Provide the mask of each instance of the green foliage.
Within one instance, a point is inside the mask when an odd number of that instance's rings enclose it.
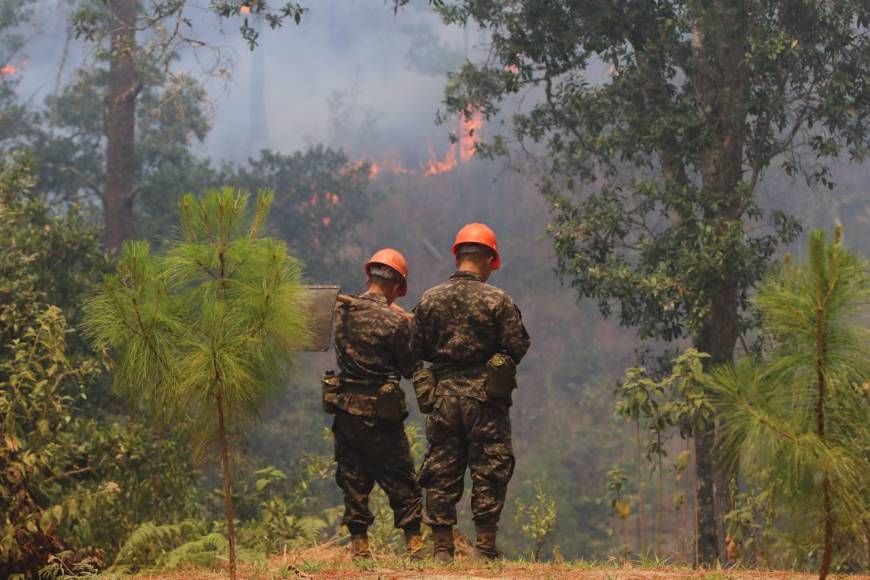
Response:
[[[11,0],[1,0],[0,5],[0,62],[10,65],[21,60],[21,51],[25,44],[26,34],[22,27],[33,20],[35,2],[28,1],[18,2]],[[14,74],[1,74],[0,79],[0,143],[7,144],[17,142],[30,132],[35,121],[32,114],[25,105],[18,102],[16,92],[18,77]]]
[[[634,421],[644,419],[647,427],[655,436],[670,427],[676,427],[682,437],[689,437],[695,429],[702,429],[711,419],[713,410],[704,391],[705,376],[702,362],[710,356],[690,347],[672,360],[670,374],[657,381],[645,367],[633,367],[626,370],[625,377],[620,385],[615,410],[617,415]],[[664,451],[660,442],[648,448],[648,458]]]
[[[235,0],[218,0],[211,5],[211,9],[220,16],[224,18],[233,18],[239,16],[243,7],[250,9],[249,13],[243,15],[243,20],[239,30],[251,49],[254,50],[258,46],[259,32],[258,27],[251,24],[254,16],[261,18],[273,29],[281,27],[286,21],[290,20],[298,26],[301,22],[302,18],[307,9],[302,4],[289,0],[284,0],[276,6],[266,2],[251,2]]]
[[[808,260],[796,266],[788,262],[764,282],[757,299],[764,325],[772,343],[760,361],[745,357],[734,365],[721,367],[712,372],[713,399],[722,421],[721,453],[724,460],[739,466],[749,483],[768,493],[778,516],[773,519],[803,537],[817,546],[823,542],[821,522],[831,516],[841,553],[850,549],[862,535],[870,513],[866,485],[870,477],[869,429],[866,419],[870,410],[865,384],[870,376],[870,336],[867,325],[870,302],[870,273],[867,261],[844,248],[839,229],[830,244],[821,230],[811,233]]]
[[[225,183],[247,190],[269,189],[275,192],[275,200],[270,223],[272,230],[286,240],[295,253],[305,259],[308,276],[316,280],[332,280],[342,283],[349,283],[357,279],[358,265],[369,248],[361,248],[361,227],[367,220],[377,199],[369,190],[368,165],[350,164],[344,152],[320,146],[288,155],[266,150],[260,152],[260,158],[249,159],[247,165],[224,167],[221,178]]]
[[[5,574],[33,570],[48,551],[63,548],[62,529],[67,529],[117,491],[117,485],[108,483],[100,490],[69,489],[77,473],[90,468],[76,465],[75,456],[67,453],[64,445],[75,442],[75,423],[71,424],[70,414],[75,395],[81,392],[81,383],[93,375],[95,368],[92,362],[74,363],[67,358],[65,348],[66,323],[59,309],[50,306],[23,330],[22,338],[14,338],[0,364],[0,414],[3,418],[4,443],[0,448],[0,462],[4,467],[0,477],[0,507],[3,513],[3,534],[0,543],[0,570]]]
[[[117,391],[147,406],[154,416],[165,421],[178,420],[188,429],[199,451],[204,452],[215,443],[216,423],[215,400],[223,401],[228,423],[238,428],[256,415],[269,392],[281,383],[288,369],[287,353],[306,337],[305,318],[296,299],[300,268],[280,241],[260,236],[273,197],[268,192],[258,195],[254,215],[248,215],[248,195],[228,190],[208,192],[200,201],[189,195],[181,198],[181,238],[161,257],[153,256],[144,242],[126,243],[115,274],[106,278],[99,293],[87,302],[84,329],[98,348],[110,348],[116,353],[113,382]]]
[[[94,279],[107,265],[103,252],[98,228],[87,222],[75,206],[70,207],[62,216],[55,215],[49,205],[40,200],[34,189],[33,167],[29,156],[24,153],[0,158],[0,229],[4,234],[5,242],[0,251],[0,322],[5,342],[16,337],[23,321],[31,320],[35,314],[47,304],[55,305],[62,309],[67,319],[76,324],[80,316],[80,299]]]
[[[87,302],[84,329],[98,348],[113,350],[117,358],[112,381],[117,392],[146,407],[159,422],[174,422],[186,430],[199,459],[219,456],[222,470],[231,578],[236,576],[236,541],[230,460],[231,442],[258,414],[270,392],[285,382],[289,369],[289,353],[307,338],[306,318],[298,297],[301,266],[288,254],[285,243],[261,235],[273,200],[272,192],[260,191],[251,212],[248,193],[226,189],[207,192],[200,200],[189,194],[181,197],[181,236],[161,257],[154,257],[145,242],[125,242],[115,275],[105,277],[101,290]],[[216,545],[210,540],[192,550],[197,554]]]
[[[625,483],[628,481],[628,477],[624,469],[618,468],[611,468],[607,474],[608,478],[607,487],[608,492],[614,496],[610,503],[614,514],[621,519],[626,519],[630,513],[630,505],[622,499],[622,494]]]
[[[115,501],[101,503],[93,509],[87,519],[77,522],[66,536],[76,546],[87,547],[87,551],[101,552],[105,561],[113,558],[127,534],[143,522],[155,522],[159,524],[200,516],[202,496],[198,474],[193,468],[189,451],[170,430],[161,431],[143,422],[121,416],[113,416],[102,421],[90,419],[83,423],[77,447],[76,462],[88,469],[81,474],[91,486],[107,485],[110,481],[116,489]]]
[[[242,500],[237,511],[243,522],[239,533],[241,545],[269,554],[278,553],[285,549],[292,549],[311,545],[323,539],[328,523],[324,518],[305,514],[311,494],[310,487],[312,482],[324,477],[323,462],[321,458],[310,457],[302,464],[301,475],[293,482],[280,469],[270,466],[254,471],[254,478],[237,489],[237,496]]]
[[[301,466],[298,477],[290,478],[274,467],[268,466],[256,470],[234,486],[234,495],[237,499],[236,512],[240,521],[238,531],[241,559],[248,561],[262,561],[269,555],[312,545],[323,540],[328,523],[325,517],[305,515],[312,496],[311,484],[327,475],[323,458],[311,457]],[[211,567],[227,557],[228,546],[226,525],[219,521],[197,518],[161,525],[146,521],[127,536],[110,569],[115,572],[168,570],[187,565]],[[219,513],[223,505],[222,491],[216,490],[206,500],[210,507],[205,515],[210,517]]]
[[[743,228],[741,220],[761,222],[764,214],[752,198],[765,170],[779,162],[788,174],[804,175],[812,182],[831,185],[826,161],[839,155],[861,160],[868,150],[867,104],[860,85],[851,80],[869,74],[867,4],[856,0],[835,5],[768,1],[698,3],[681,0],[626,6],[619,2],[494,4],[485,0],[454,0],[440,10],[447,22],[476,22],[491,33],[490,59],[484,64],[467,64],[451,78],[445,101],[450,111],[481,109],[490,117],[515,96],[537,87],[545,97],[512,117],[516,139],[546,146],[549,167],[542,184],[556,214],[552,231],[561,273],[583,297],[596,298],[605,314],[617,308],[623,323],[638,327],[642,336],[677,337],[699,330],[722,283],[735,284],[742,306],[778,243],[793,241],[797,231],[795,221],[775,211],[763,228]],[[505,153],[505,139],[496,139],[484,153]],[[732,167],[737,169],[728,176],[713,168]],[[843,75],[828,74],[832,69],[852,71]],[[584,194],[576,203],[569,194]]]
[[[0,326],[4,341],[0,356],[0,413],[3,437],[0,446],[0,510],[3,514],[0,548],[0,574],[34,573],[46,564],[69,574],[78,566],[100,566],[103,558],[112,557],[122,537],[143,520],[181,518],[189,508],[195,481],[185,456],[167,434],[157,434],[135,420],[115,421],[96,384],[100,363],[66,321],[80,317],[80,298],[105,265],[97,228],[89,224],[73,209],[57,217],[31,190],[30,162],[23,157],[4,162],[0,174],[0,225],[7,239],[0,254]],[[100,413],[88,413],[88,405],[93,405]]]
[[[705,390],[705,377],[702,364],[710,356],[691,347],[666,363],[670,372],[658,380],[646,367],[632,367],[627,370],[618,390],[615,411],[616,417],[622,417],[634,424],[636,453],[638,521],[640,532],[639,554],[643,557],[650,555],[645,542],[644,528],[646,521],[644,510],[647,474],[642,457],[652,464],[652,470],[658,474],[656,490],[655,533],[652,553],[660,550],[662,521],[666,511],[665,502],[665,459],[668,454],[668,444],[676,433],[686,439],[712,422],[713,410]],[[620,494],[626,477],[622,470],[613,470],[608,488],[617,493],[611,504],[619,519],[625,520],[631,512],[630,502]],[[685,451],[677,456],[671,467],[678,480],[686,474],[690,454]],[[686,496],[674,486],[675,507],[685,509]]]
[[[707,364],[731,361],[736,342],[754,322],[747,314],[750,296],[780,244],[792,243],[800,233],[799,222],[781,210],[764,211],[756,196],[764,175],[776,166],[788,176],[804,176],[811,185],[833,186],[830,167],[838,157],[861,161],[870,151],[870,106],[862,80],[870,75],[870,11],[865,0],[823,3],[788,0],[622,2],[613,0],[571,2],[448,0],[438,9],[447,23],[473,23],[487,32],[484,62],[468,62],[450,77],[444,98],[448,112],[470,116],[478,110],[489,120],[504,110],[511,111],[513,136],[529,157],[553,216],[549,228],[555,250],[558,274],[580,297],[595,300],[604,316],[615,315],[642,338],[673,340],[691,338],[695,347],[711,355]],[[700,562],[711,566],[719,557],[717,504],[713,496],[718,467],[710,456],[715,436],[710,423],[695,441],[697,454],[699,543]],[[501,134],[476,149],[483,155],[509,154],[508,136]]]
[[[143,523],[128,536],[118,552],[113,565],[113,569],[123,569],[136,570],[153,564],[165,558],[165,555],[175,550],[177,547],[205,536],[206,532],[202,524],[192,520],[186,520],[182,522],[162,525],[156,525],[150,522]]]
[[[786,564],[780,557],[789,553],[788,538],[775,525],[777,517],[777,502],[773,492],[773,486],[769,482],[775,475],[769,470],[761,470],[753,480],[753,485],[744,492],[735,493],[733,509],[725,517],[725,521],[731,541],[739,548],[739,561],[746,564],[774,568]]]
[[[212,533],[187,542],[175,548],[169,552],[157,564],[171,570],[183,565],[208,566],[214,565],[218,557],[227,552],[227,540],[222,534]]]
[[[521,527],[523,533],[532,545],[531,551],[533,560],[536,561],[540,559],[543,549],[554,533],[557,520],[557,512],[556,501],[545,491],[543,483],[539,481],[535,487],[534,503],[527,504],[520,499],[516,500],[516,512],[514,518],[514,522]]]
[[[136,200],[134,208],[138,217],[135,234],[148,237],[168,236],[174,224],[168,221],[181,193],[192,190],[198,191],[215,183],[215,176],[207,162],[196,159],[190,150],[192,143],[203,140],[209,128],[207,116],[207,96],[203,87],[189,75],[168,73],[156,62],[143,56],[139,71],[141,87],[137,97],[136,118]],[[54,202],[79,203],[94,213],[100,211],[106,164],[104,113],[103,106],[108,90],[107,54],[101,54],[95,66],[77,70],[73,78],[58,95],[49,97],[39,119],[40,129],[31,140],[38,171],[38,185],[36,191],[46,199]]]
[[[32,180],[29,161],[22,157],[0,164],[0,227],[7,239],[0,254],[0,331],[4,340],[0,356],[0,415],[2,419],[3,443],[0,447],[0,508],[4,514],[0,554],[0,574],[34,572],[44,561],[47,549],[63,548],[59,530],[71,526],[98,503],[112,496],[112,489],[73,489],[79,473],[86,469],[68,447],[78,442],[78,424],[72,417],[75,402],[85,396],[85,385],[92,380],[98,368],[94,361],[81,358],[67,348],[67,321],[58,306],[46,306],[47,299],[70,303],[74,292],[80,288],[96,253],[88,245],[94,233],[73,215],[59,219],[50,215],[48,208],[31,197]],[[68,253],[83,250],[80,258]],[[85,266],[77,273],[76,264]]]

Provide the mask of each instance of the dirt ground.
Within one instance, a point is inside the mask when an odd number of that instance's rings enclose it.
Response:
[[[658,567],[654,569],[645,569],[628,566],[622,567],[584,563],[547,563],[501,562],[485,566],[462,558],[450,566],[437,566],[430,562],[414,564],[397,557],[376,558],[370,563],[362,565],[352,562],[346,548],[331,546],[317,546],[276,557],[267,563],[259,565],[243,564],[239,571],[240,578],[269,580],[283,578],[316,579],[416,579],[439,580],[509,578],[539,578],[599,580],[793,580],[811,580],[817,578],[816,574],[781,571],[732,570],[700,571],[677,567]],[[225,570],[186,570],[168,574],[135,576],[140,580],[183,580],[191,579],[216,580],[229,577]],[[852,576],[832,575],[830,579],[870,580],[870,576]]]

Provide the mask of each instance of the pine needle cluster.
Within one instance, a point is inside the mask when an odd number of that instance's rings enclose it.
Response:
[[[781,269],[763,282],[756,301],[763,317],[763,326],[773,345],[760,360],[744,358],[735,365],[718,368],[712,372],[712,391],[720,425],[720,450],[722,458],[749,478],[763,476],[764,484],[781,503],[791,527],[806,530],[816,545],[822,545],[820,566],[824,577],[830,564],[834,527],[838,537],[863,537],[870,513],[867,483],[870,479],[870,392],[870,335],[868,313],[870,306],[870,272],[867,261],[845,248],[839,228],[830,244],[821,230],[811,232],[808,261],[795,266],[787,259]]]
[[[86,304],[85,332],[97,347],[110,349],[113,354],[113,384],[118,392],[144,404],[160,420],[189,426],[201,452],[213,447],[215,428],[214,400],[223,400],[228,425],[238,426],[255,417],[271,390],[280,385],[289,368],[291,350],[306,339],[306,317],[298,301],[301,275],[301,264],[289,255],[283,241],[260,236],[273,197],[269,191],[258,194],[254,213],[249,215],[248,194],[227,189],[208,192],[199,201],[189,194],[180,200],[182,236],[161,256],[153,255],[146,241],[125,243],[115,274],[106,277],[99,292]]]
[[[106,276],[99,292],[86,303],[84,330],[95,346],[114,353],[113,388],[148,409],[157,420],[184,428],[190,435],[198,458],[205,460],[219,449],[227,494],[231,552],[234,544],[229,481],[229,438],[256,417],[269,393],[284,382],[290,367],[290,353],[307,339],[307,323],[303,305],[299,302],[301,264],[288,254],[285,242],[262,235],[273,197],[272,192],[260,191],[251,210],[248,193],[225,189],[210,191],[198,199],[189,194],[180,198],[181,235],[163,255],[153,255],[146,241],[125,243],[114,275]]]

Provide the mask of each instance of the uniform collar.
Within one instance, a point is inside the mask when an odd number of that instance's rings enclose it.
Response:
[[[467,271],[458,271],[449,277],[452,280],[460,279],[465,280],[472,280],[482,282],[482,278],[479,274]]]
[[[369,291],[367,291],[359,295],[360,298],[370,300],[384,305],[388,305],[386,297]]]

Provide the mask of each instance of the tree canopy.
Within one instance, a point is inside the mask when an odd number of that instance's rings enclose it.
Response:
[[[628,2],[609,0],[566,2],[455,0],[438,8],[447,22],[474,22],[485,32],[490,50],[486,63],[467,63],[452,77],[446,92],[446,108],[468,115],[479,109],[490,119],[523,94],[533,93],[541,97],[512,116],[513,136],[522,144],[540,144],[546,150],[540,184],[554,211],[551,229],[559,274],[576,289],[578,297],[596,299],[604,315],[615,310],[624,324],[637,328],[640,336],[671,339],[688,337],[717,364],[731,360],[736,342],[750,325],[745,315],[748,296],[779,244],[793,242],[800,230],[795,220],[779,209],[765,215],[755,195],[758,183],[771,166],[831,188],[829,163],[835,158],[864,159],[870,146],[870,102],[866,80],[870,75],[870,9],[865,2],[810,3],[799,0],[777,1],[671,0],[663,2]],[[727,473],[714,483],[711,449],[713,432],[697,436],[702,561],[712,563],[723,540],[721,514],[727,510]],[[500,134],[481,150],[490,154],[507,152],[508,137]]]

